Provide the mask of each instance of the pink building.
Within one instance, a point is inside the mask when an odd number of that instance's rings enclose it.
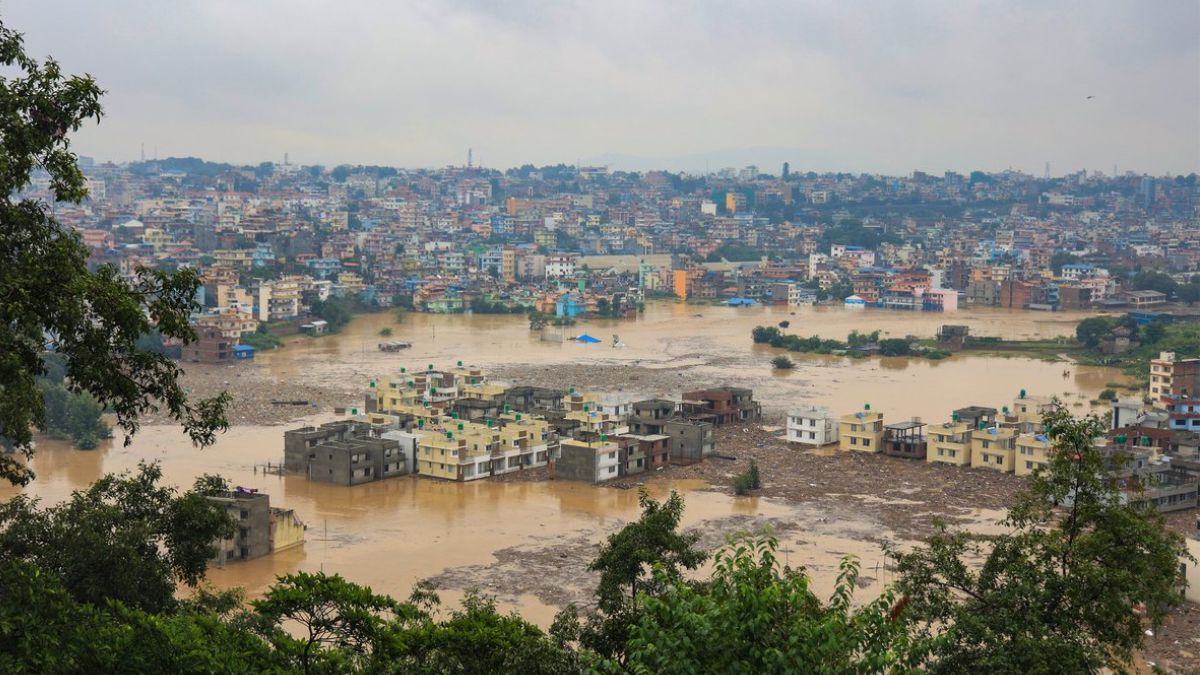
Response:
[[[924,295],[924,306],[925,310],[952,312],[958,310],[958,291],[951,289],[928,289]]]

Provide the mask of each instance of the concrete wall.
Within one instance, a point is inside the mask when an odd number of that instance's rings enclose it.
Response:
[[[590,482],[596,482],[597,478],[596,471],[596,449],[570,444],[561,444],[560,449],[560,454],[555,467],[555,476],[560,479]]]

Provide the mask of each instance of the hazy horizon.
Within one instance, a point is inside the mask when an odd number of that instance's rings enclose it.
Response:
[[[1041,176],[1047,161],[1053,175],[1087,171],[1185,174],[1200,171],[1200,3],[1075,2],[862,4],[769,3],[747,7],[674,3],[476,2],[355,3],[351,8],[324,2],[208,2],[191,5],[134,0],[107,3],[13,0],[0,7],[0,20],[24,34],[31,56],[55,56],[68,73],[89,72],[106,91],[104,120],[75,134],[73,149],[102,161],[136,161],[144,144],[146,157],[191,156],[240,165],[282,160],[285,151],[294,164],[372,164],[415,168],[465,164],[469,147],[477,164],[501,169],[524,164],[606,164],[615,169],[700,171],[753,164],[772,174],[787,160],[795,170],[888,174],[1018,170]]]

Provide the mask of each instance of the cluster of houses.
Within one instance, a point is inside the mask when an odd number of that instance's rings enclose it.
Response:
[[[1032,396],[1022,390],[1009,407],[970,406],[951,411],[950,419],[939,424],[928,424],[916,418],[886,424],[883,413],[867,405],[861,410],[840,416],[821,406],[806,406],[793,409],[787,415],[786,438],[790,444],[803,447],[836,446],[838,450],[876,453],[913,460],[979,468],[1027,476],[1048,465],[1054,449],[1041,418],[1057,405],[1053,398]],[[1143,400],[1117,400],[1113,404],[1111,429],[1095,441],[1129,499],[1145,500],[1164,512],[1197,507],[1200,496],[1200,398],[1195,393],[1200,359],[1177,360],[1170,352],[1153,361],[1152,391],[1159,405],[1147,410]]]
[[[311,480],[349,486],[409,474],[463,482],[548,466],[557,479],[599,482],[641,474],[673,464],[697,463],[714,452],[714,427],[735,422],[757,421],[762,411],[749,388],[721,387],[684,393],[680,402],[666,399],[636,400],[629,396],[527,386],[506,386],[491,380],[482,370],[460,364],[450,369],[407,371],[374,381],[361,409],[351,407],[349,419],[287,431],[284,435],[284,469],[303,474]]]

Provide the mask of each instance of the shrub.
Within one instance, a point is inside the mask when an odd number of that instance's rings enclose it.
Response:
[[[1106,388],[1099,394],[1098,399],[1102,401],[1115,401],[1117,398],[1117,394],[1115,390],[1111,388]]]
[[[392,329],[388,327],[384,327],[379,331],[379,335],[383,337],[390,337],[393,333]]]
[[[773,368],[776,369],[789,370],[795,368],[795,364],[787,355],[778,355],[772,359],[771,363]]]
[[[736,476],[733,482],[735,494],[741,496],[747,495],[753,490],[760,489],[762,485],[758,466],[756,460],[751,460],[748,470]]]

